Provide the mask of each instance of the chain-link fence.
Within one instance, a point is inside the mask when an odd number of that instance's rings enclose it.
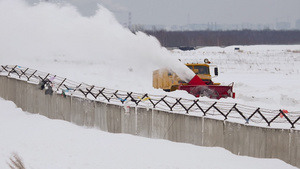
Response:
[[[193,115],[199,115],[222,120],[229,120],[237,122],[255,125],[282,127],[299,128],[300,112],[289,112],[286,110],[272,110],[254,107],[240,104],[215,101],[201,101],[201,98],[195,100],[183,98],[178,98],[166,95],[156,95],[144,93],[137,93],[112,89],[90,85],[83,83],[79,83],[48,73],[46,73],[16,65],[1,65],[0,70],[0,75],[5,76],[12,77],[38,84],[39,89],[45,90],[45,94],[51,95],[55,92],[63,97],[67,95],[79,97],[83,97],[101,102],[124,105],[125,110],[133,106],[148,108],[177,113],[185,113]]]

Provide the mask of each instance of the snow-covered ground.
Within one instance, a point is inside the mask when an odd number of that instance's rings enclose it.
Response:
[[[27,169],[37,169],[41,168],[46,169],[65,169],[69,168],[74,169],[95,169],[99,168],[112,169],[138,169],[142,168],[165,169],[188,169],[206,168],[217,169],[223,168],[240,169],[266,168],[279,169],[295,168],[277,159],[261,159],[235,155],[222,148],[214,147],[203,147],[180,143],[176,143],[164,140],[157,140],[123,134],[111,134],[95,129],[83,128],[61,120],[51,120],[43,116],[24,112],[15,106],[14,103],[0,99],[0,169],[9,169],[7,163],[11,163],[9,159],[14,153],[18,154],[22,159]]]
[[[214,81],[227,85],[233,81],[237,99],[221,99],[220,102],[231,102],[275,110],[286,109],[300,114],[300,92],[298,88],[300,84],[300,45],[268,45],[246,46],[210,47],[200,48],[194,51],[167,50],[161,47],[157,40],[140,32],[134,34],[120,25],[109,11],[100,6],[96,15],[88,18],[81,16],[74,7],[68,5],[44,3],[37,4],[33,6],[26,4],[24,0],[0,0],[0,65],[19,65],[67,78],[71,80],[121,90],[157,94],[163,95],[168,94],[179,97],[195,98],[182,91],[168,93],[152,88],[152,71],[158,68],[166,66],[182,70],[184,66],[177,60],[180,59],[184,62],[196,62],[207,58],[213,63],[218,65],[220,74]],[[1,100],[0,119],[0,168],[9,168],[6,163],[13,152],[19,153],[28,168],[267,168],[293,168],[280,160],[260,159],[236,156],[221,148],[207,148],[184,144],[174,143],[167,141],[142,138],[120,134],[111,134],[92,129],[82,128],[63,121],[53,120],[23,112],[15,107],[11,102]],[[233,50],[237,47],[241,50]]]
[[[180,50],[173,51],[173,55],[185,62],[193,62],[202,61],[203,58],[207,58],[219,67],[220,71],[220,75],[214,81],[224,84],[228,84],[234,81],[234,89],[236,93],[236,99],[231,101],[253,106],[277,110],[282,109],[286,109],[292,111],[300,111],[300,90],[298,90],[300,83],[300,45],[256,45],[254,46],[231,46],[223,48],[219,47],[211,47],[201,48],[195,51],[184,52],[178,51]],[[239,50],[235,50],[235,48],[239,48]]]

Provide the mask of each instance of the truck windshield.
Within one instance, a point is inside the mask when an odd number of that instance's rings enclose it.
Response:
[[[209,74],[209,68],[205,66],[194,66],[194,71],[195,69],[196,74]]]

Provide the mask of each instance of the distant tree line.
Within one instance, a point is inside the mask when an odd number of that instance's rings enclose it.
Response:
[[[209,31],[211,30],[203,31],[164,31],[166,30],[148,31],[144,31],[144,32],[157,38],[164,47],[174,47],[187,46],[191,47],[202,46],[219,46],[242,45],[247,45],[270,44],[300,44],[300,31],[298,30],[279,31],[275,30],[241,30],[219,31]]]

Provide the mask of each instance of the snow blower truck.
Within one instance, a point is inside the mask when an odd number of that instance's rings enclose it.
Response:
[[[216,65],[212,65],[208,59],[204,59],[204,63],[196,63],[184,64],[195,73],[194,77],[188,81],[181,80],[179,76],[173,71],[167,68],[160,69],[153,71],[153,87],[162,89],[166,91],[184,90],[193,95],[197,97],[206,97],[214,99],[226,98],[228,97],[235,98],[235,94],[233,91],[233,82],[227,86],[220,85],[220,83],[215,83],[212,81],[212,77],[210,73],[210,69],[214,71],[214,76],[218,76],[218,69]]]

